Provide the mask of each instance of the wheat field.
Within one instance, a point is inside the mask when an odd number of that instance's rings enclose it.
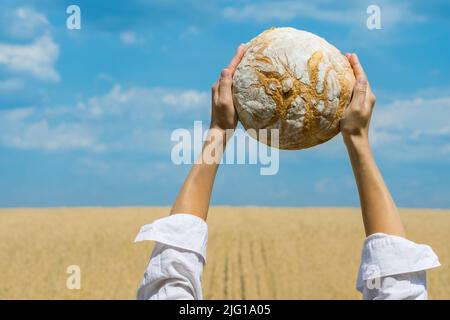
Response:
[[[210,210],[208,221],[209,227],[208,261],[203,278],[204,298],[209,299],[361,299],[360,294],[354,289],[356,276],[364,234],[358,209],[342,208],[291,208],[217,207]],[[153,246],[152,242],[132,243],[141,225],[167,215],[168,208],[70,208],[46,209],[0,209],[0,299],[133,299],[147,263]],[[450,211],[418,210],[400,210],[406,226],[408,237],[414,241],[431,245],[440,258],[442,266],[428,273],[430,297],[434,299],[450,299]],[[68,290],[66,286],[66,268],[71,265],[78,265],[81,269],[81,290]]]

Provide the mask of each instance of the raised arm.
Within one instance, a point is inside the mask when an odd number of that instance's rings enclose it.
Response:
[[[385,184],[373,157],[368,139],[370,121],[375,101],[375,97],[370,88],[367,78],[356,54],[346,54],[354,71],[356,80],[351,103],[345,112],[340,124],[343,137],[350,159],[359,193],[363,220],[367,238],[364,243],[356,288],[363,293],[363,299],[427,299],[426,270],[440,265],[437,257],[429,246],[417,244],[406,239],[404,229],[396,206]]]
[[[237,115],[234,108],[231,89],[233,74],[243,55],[243,48],[241,44],[229,66],[222,70],[219,80],[212,87],[211,123],[207,138],[198,159],[190,171],[171,209],[170,216],[155,221],[151,224],[143,226],[135,241],[149,240],[156,241],[153,252],[137,294],[138,299],[166,300],[171,299],[202,299],[201,279],[206,258],[206,251],[208,235],[206,221],[212,189],[219,164],[228,139],[232,136],[237,124]]]
[[[369,126],[371,117],[375,102],[375,97],[371,89],[364,71],[356,54],[346,54],[354,71],[356,79],[352,100],[349,106],[346,110],[343,118],[340,124],[344,141],[347,148],[359,193],[363,220],[366,234],[367,236],[379,232],[405,237],[405,232],[398,211],[389,191],[386,186],[382,176],[376,164],[372,154],[369,142]]]
[[[180,213],[189,213],[197,216],[204,220],[206,220],[213,186],[217,170],[228,139],[232,136],[237,124],[237,115],[234,108],[231,89],[233,74],[243,55],[243,46],[241,45],[237,50],[229,66],[222,70],[220,77],[212,87],[212,101],[210,129],[205,143],[197,161],[193,166],[186,179],[171,209],[171,214]]]

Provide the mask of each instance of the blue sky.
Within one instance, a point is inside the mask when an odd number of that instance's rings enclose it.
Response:
[[[190,166],[174,166],[170,159],[170,133],[177,128],[192,128],[195,120],[209,121],[209,88],[241,42],[245,42],[270,26],[290,26],[313,32],[325,38],[341,50],[359,53],[377,97],[371,136],[375,156],[398,205],[404,207],[450,207],[450,62],[448,58],[450,47],[450,4],[446,1],[278,1],[148,1],[142,0],[120,1],[1,1],[0,16],[0,207],[156,205],[170,205]],[[220,168],[212,200],[213,204],[281,206],[358,206],[358,199],[350,167],[341,137],[315,148],[294,152],[280,152],[280,171],[275,176],[260,176],[259,167],[254,165],[226,165]],[[71,3],[81,7],[81,30],[68,30],[66,9]],[[366,7],[376,3],[381,9],[381,30],[368,30]]]

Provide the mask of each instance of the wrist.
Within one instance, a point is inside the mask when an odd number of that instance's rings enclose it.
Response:
[[[352,154],[372,153],[371,152],[370,144],[368,138],[369,137],[365,134],[355,135],[349,135],[343,134],[343,139],[346,146],[348,152]]]
[[[225,147],[227,142],[226,133],[226,131],[220,128],[212,127],[210,127],[207,133],[204,143],[204,145],[209,145],[218,146],[222,145]]]
[[[200,163],[211,164],[220,164],[222,157],[226,147],[227,141],[227,131],[219,127],[215,127],[211,126],[207,133],[203,146],[201,155],[199,159]]]
[[[208,134],[208,138],[213,135],[216,136],[221,136],[224,143],[226,146],[227,141],[234,135],[235,129],[236,128],[225,129],[217,125],[211,124],[209,130]]]

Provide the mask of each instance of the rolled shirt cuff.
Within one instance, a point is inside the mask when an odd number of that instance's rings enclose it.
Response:
[[[180,214],[174,214],[164,218],[156,220],[153,223],[142,226],[134,241],[137,242],[148,240],[154,241],[193,252],[201,256],[206,264],[206,254],[208,234],[208,228],[206,222],[202,219],[191,214],[178,213]]]
[[[404,238],[397,236],[389,235],[382,233],[375,233],[366,238],[363,246],[361,262],[359,269],[356,286],[359,291],[363,292],[364,282],[367,280],[400,274],[422,271],[440,266],[439,259],[429,245],[417,244]]]

